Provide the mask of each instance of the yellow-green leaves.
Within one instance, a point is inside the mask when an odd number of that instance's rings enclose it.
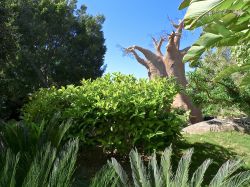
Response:
[[[84,143],[89,144],[101,145],[105,148],[124,150],[131,149],[134,145],[142,146],[146,149],[156,148],[163,145],[166,140],[170,140],[178,135],[180,127],[183,123],[183,115],[171,109],[172,102],[174,97],[178,91],[173,80],[163,79],[157,79],[150,81],[146,79],[137,79],[131,75],[123,75],[119,73],[109,74],[95,80],[83,80],[81,86],[70,85],[59,89],[44,89],[34,94],[31,102],[27,104],[24,110],[24,118],[29,121],[42,120],[42,119],[49,120],[56,112],[61,114],[60,120],[71,118],[74,124],[70,129],[70,136],[80,136]]]

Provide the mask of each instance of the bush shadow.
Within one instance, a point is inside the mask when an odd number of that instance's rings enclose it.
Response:
[[[181,140],[176,142],[172,144],[173,151],[172,162],[172,167],[174,172],[176,171],[179,161],[184,152],[190,148],[194,148],[194,151],[192,157],[190,169],[190,179],[195,171],[206,159],[210,158],[213,162],[208,168],[205,174],[204,179],[204,184],[209,184],[209,183],[223,163],[230,159],[240,159],[236,152],[229,148],[227,148],[217,145],[206,142],[202,143],[190,143],[185,140]],[[114,156],[123,167],[129,175],[131,172],[130,165],[128,155],[121,157],[117,155],[111,155],[104,154],[102,149],[96,147],[94,148],[85,148],[81,150],[78,159],[78,167],[75,174],[76,180],[74,186],[82,186],[80,187],[88,186],[91,179],[107,162],[112,156]],[[243,167],[239,169],[242,171],[250,168],[245,168]],[[159,152],[164,151],[162,150],[158,150]]]
[[[212,159],[212,163],[208,168],[205,174],[204,179],[205,184],[208,184],[215,175],[220,167],[228,160],[233,160],[240,159],[236,152],[229,148],[227,148],[217,145],[206,142],[202,143],[189,143],[186,141],[182,141],[173,145],[173,149],[175,156],[173,159],[173,164],[174,164],[173,168],[176,169],[179,160],[183,154],[184,151],[191,148],[195,148],[193,153],[191,162],[190,171],[191,176],[199,166],[207,159]],[[238,170],[242,171],[250,168],[247,168],[242,167]]]

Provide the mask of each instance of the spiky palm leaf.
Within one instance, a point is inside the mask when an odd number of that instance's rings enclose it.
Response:
[[[177,170],[175,174],[174,180],[173,183],[174,181],[174,186],[185,187],[187,185],[188,179],[188,175],[189,167],[191,162],[191,158],[193,151],[193,149],[191,149],[187,151],[182,157],[179,162]]]
[[[207,169],[211,163],[212,161],[209,159],[208,159],[204,161],[201,166],[199,166],[197,170],[194,173],[191,180],[190,185],[192,187],[200,187],[203,181],[204,176]]]
[[[62,149],[58,154],[54,162],[50,176],[49,181],[49,186],[52,187],[59,187],[57,186],[64,187],[69,187],[71,184],[73,176],[73,174],[75,170],[75,166],[77,158],[78,147],[78,139],[73,139],[75,140],[71,140],[64,145]]]
[[[11,187],[15,187],[16,183],[15,177],[16,173],[16,171],[20,156],[20,154],[15,155],[8,149],[7,151],[2,153],[1,158],[1,166],[3,167],[0,167],[0,186],[2,187],[6,186]]]
[[[225,183],[232,173],[233,173],[238,169],[241,167],[241,160],[235,160],[237,161],[231,160],[228,161],[222,165],[220,169],[218,171],[214,178],[212,180],[209,186],[214,187],[222,186]]]
[[[155,152],[152,156],[149,166],[148,171],[146,170],[140,155],[138,154],[137,150],[131,150],[130,157],[131,167],[133,178],[133,182],[121,183],[117,183],[119,181],[124,181],[123,176],[120,175],[124,172],[119,164],[118,165],[114,158],[113,158],[106,169],[102,170],[95,178],[95,183],[92,183],[91,187],[95,187],[100,186],[104,187],[113,186],[122,186],[126,187],[134,184],[133,186],[168,187],[201,187],[203,183],[203,179],[206,171],[212,161],[209,159],[205,160],[197,170],[193,174],[191,180],[189,180],[189,170],[193,149],[188,150],[182,157],[179,162],[175,175],[172,171],[171,166],[171,162],[172,148],[168,147],[164,152],[161,157],[161,162],[159,168],[158,166]],[[241,167],[241,160],[237,161],[228,161],[224,164],[220,168],[214,178],[210,181],[209,187],[222,187],[243,186],[246,184],[250,183],[250,171],[246,171],[234,174],[237,169]],[[109,172],[110,174],[112,170],[112,176],[109,177]],[[103,179],[103,175],[105,176],[105,180]],[[116,182],[112,184],[112,180]],[[127,180],[127,173],[125,178]],[[151,176],[150,173],[154,173]],[[101,182],[105,181],[105,183]]]
[[[156,157],[156,154],[154,150],[153,156],[149,163],[149,167],[153,168],[152,169],[153,177],[152,176],[153,181],[151,181],[154,185],[156,187],[161,187],[163,183],[162,174],[161,175],[162,171],[159,168]]]
[[[112,187],[121,186],[117,184],[120,182],[119,181],[119,177],[118,177],[115,169],[114,168],[112,164],[109,163],[103,167],[95,176],[92,180],[90,186],[95,187]],[[118,169],[120,168],[115,168]]]
[[[148,180],[148,176],[146,171],[146,167],[144,166],[143,162],[140,157],[137,151],[137,149],[133,150],[131,150],[130,155],[129,153],[131,167],[132,171],[132,175],[134,184],[136,187],[149,187],[150,185],[150,181]],[[115,167],[115,165],[112,166]]]
[[[48,144],[43,147],[42,147],[40,151],[38,151],[27,173],[22,186],[27,187],[33,187],[46,186],[47,184],[47,179],[50,173],[50,170],[52,166],[56,156],[56,150],[53,148],[52,148],[50,144]]]
[[[172,148],[170,145],[169,148],[166,148],[163,153],[161,157],[161,167],[163,182],[164,180],[163,186],[169,187],[171,182],[172,175],[171,160],[172,152]]]
[[[3,145],[3,150],[1,150],[0,159],[1,157],[0,168],[4,168],[0,174],[0,187],[12,186],[35,187],[45,186],[56,187],[67,187],[71,185],[73,173],[74,173],[79,141],[78,139],[73,139],[69,140],[65,143],[62,141],[65,134],[69,128],[70,122],[59,124],[51,124],[45,128],[42,124],[38,130],[35,126],[26,125],[21,123],[11,124],[13,125],[5,124],[1,129],[0,134]],[[12,138],[19,138],[12,140],[11,135],[15,135]],[[30,147],[24,147],[30,144]],[[33,134],[32,132],[38,132]],[[19,141],[19,144],[15,143]],[[2,159],[6,157],[6,160]]]

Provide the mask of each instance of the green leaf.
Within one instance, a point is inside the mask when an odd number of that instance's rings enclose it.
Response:
[[[245,64],[240,66],[236,64],[234,65],[232,65],[228,67],[219,73],[214,79],[214,81],[217,81],[215,82],[219,81],[224,78],[229,76],[234,73],[239,72],[249,71],[250,69],[250,64]]]
[[[196,1],[191,1],[191,2],[186,13],[184,18],[185,24],[185,28],[188,29],[193,29],[195,28],[195,24],[197,24],[197,22],[202,20],[203,17],[208,16],[209,12],[217,10],[222,10],[227,8],[230,7],[231,3],[232,3],[236,0],[194,0]],[[212,14],[209,16],[213,16]]]
[[[191,157],[193,153],[193,149],[188,150],[185,154],[184,154],[179,162],[178,167],[176,171],[175,178],[174,177],[174,182],[175,186],[181,187],[185,187],[188,186],[188,174],[191,161]]]
[[[190,5],[190,1],[192,0],[183,0],[181,4],[180,4],[178,9],[181,10],[189,6]]]
[[[192,177],[191,182],[191,187],[200,187],[203,181],[203,178],[207,169],[211,163],[212,161],[210,159],[206,159],[208,160],[205,160],[202,164],[195,172]]]
[[[141,161],[140,155],[139,155],[137,150],[131,150],[131,151],[129,155],[130,161],[132,172],[133,179],[134,183],[135,186],[140,187],[150,187],[150,182],[147,178],[146,168],[145,167],[142,160]]]

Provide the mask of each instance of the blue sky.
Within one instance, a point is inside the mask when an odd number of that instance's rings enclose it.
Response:
[[[184,17],[186,11],[179,11],[178,6],[182,0],[125,0],[78,0],[78,5],[84,4],[88,7],[87,12],[92,15],[103,14],[106,19],[103,28],[104,36],[106,40],[105,45],[106,43],[107,51],[105,57],[105,64],[107,64],[106,73],[115,72],[121,72],[125,74],[134,74],[137,78],[147,77],[147,71],[143,66],[137,63],[135,59],[127,56],[123,56],[120,46],[124,47],[128,47],[135,44],[153,50],[153,44],[152,46],[151,36],[158,37],[163,33],[170,33],[173,29],[173,28],[168,19],[168,17],[176,21]],[[199,34],[198,32],[185,31],[183,35],[181,46],[183,48],[190,45],[198,38]]]

